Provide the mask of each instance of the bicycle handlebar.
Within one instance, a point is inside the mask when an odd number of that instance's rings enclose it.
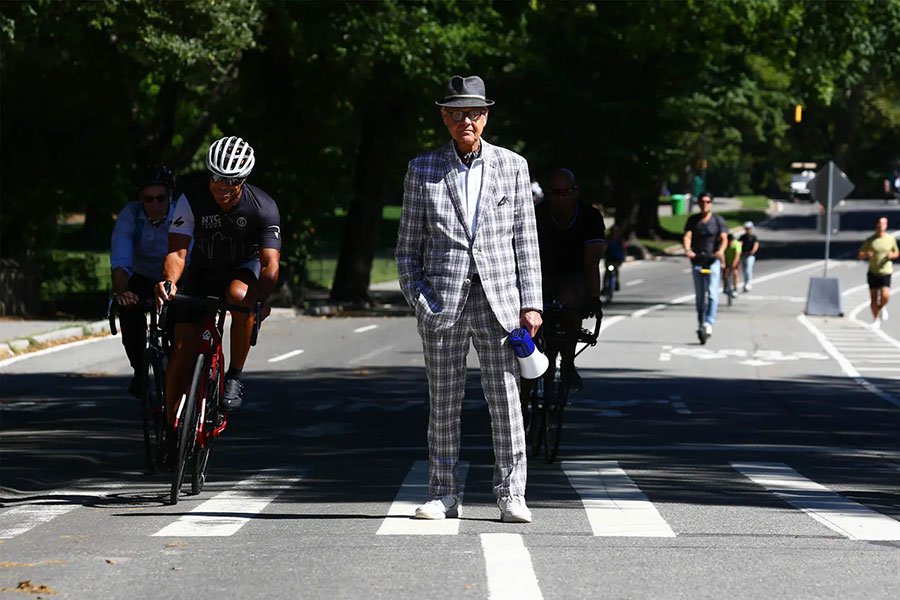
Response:
[[[118,328],[116,324],[116,319],[123,307],[118,302],[115,295],[109,297],[106,314],[109,323],[111,335],[115,336],[118,332]],[[132,306],[137,310],[141,310],[144,312],[156,313],[155,301],[152,297],[148,299],[141,299]]]
[[[255,346],[258,340],[258,335],[261,324],[261,317],[262,303],[257,301],[252,308],[241,305],[229,303],[217,296],[199,297],[191,296],[177,295],[170,298],[169,303],[189,304],[195,306],[202,306],[217,312],[221,310],[246,314],[250,314],[254,316],[254,321],[251,333],[250,345]]]

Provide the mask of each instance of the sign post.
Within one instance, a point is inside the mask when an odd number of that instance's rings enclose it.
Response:
[[[830,160],[808,184],[812,198],[824,206],[825,214],[825,257],[823,278],[811,278],[805,314],[810,315],[835,316],[843,316],[839,280],[827,277],[830,258],[830,247],[832,232],[832,221],[834,204],[844,199],[854,189],[854,185],[845,174]]]

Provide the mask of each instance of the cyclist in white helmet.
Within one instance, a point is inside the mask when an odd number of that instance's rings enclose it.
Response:
[[[277,285],[281,246],[280,217],[277,205],[269,194],[245,181],[255,165],[254,150],[241,137],[222,137],[210,145],[207,157],[207,166],[210,176],[206,187],[186,191],[179,199],[174,220],[169,232],[169,250],[163,266],[163,281],[156,286],[157,299],[164,302],[179,292],[191,296],[220,296],[229,303],[251,307],[258,301],[265,301]],[[167,375],[167,414],[170,427],[174,421],[174,412],[181,394],[190,384],[190,368],[196,359],[199,333],[199,315],[177,314],[173,348]],[[226,375],[222,404],[225,410],[235,410],[242,405],[243,384],[241,380],[243,366],[249,353],[253,319],[252,315],[232,312],[230,365]],[[183,288],[179,290],[176,284],[184,271],[189,247],[193,239],[193,246]],[[170,436],[166,454],[174,454],[174,436]],[[171,292],[166,292],[165,283],[171,284]]]

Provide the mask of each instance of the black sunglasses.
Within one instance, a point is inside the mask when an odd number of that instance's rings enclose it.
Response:
[[[232,186],[236,186],[244,182],[246,178],[232,177],[227,177],[215,174],[211,174],[211,179],[215,182],[221,182],[227,185]]]
[[[148,204],[154,201],[161,203],[168,200],[168,194],[160,194],[158,195],[143,195],[142,198],[143,202]]]

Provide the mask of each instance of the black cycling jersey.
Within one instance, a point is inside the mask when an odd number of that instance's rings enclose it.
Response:
[[[193,249],[190,256],[189,271],[210,271],[220,273],[232,271],[251,261],[258,261],[260,248],[281,249],[280,216],[276,202],[260,188],[244,183],[239,203],[227,213],[220,208],[206,186],[187,191],[180,197],[169,233],[188,235],[193,238]]]
[[[585,265],[585,244],[605,242],[605,227],[603,217],[594,207],[579,202],[576,206],[575,217],[570,224],[556,224],[551,215],[549,203],[545,201],[535,207],[535,214],[540,250],[542,272],[553,276],[564,273],[584,273]]]

